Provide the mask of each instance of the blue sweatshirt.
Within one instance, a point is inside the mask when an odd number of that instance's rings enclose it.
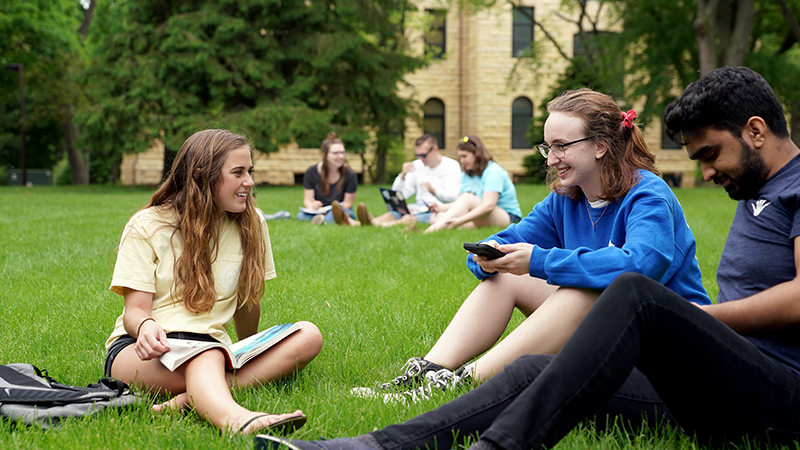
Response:
[[[624,196],[609,204],[605,210],[590,208],[584,196],[577,201],[552,192],[542,201],[521,222],[483,240],[494,240],[501,244],[526,242],[534,245],[529,268],[530,275],[545,280],[552,285],[604,290],[618,275],[627,272],[637,272],[658,281],[688,300],[700,304],[711,303],[702,283],[702,277],[696,257],[696,243],[677,198],[666,183],[658,176],[648,171],[639,170],[640,181]],[[468,254],[467,266],[480,280],[493,275],[486,273]]]

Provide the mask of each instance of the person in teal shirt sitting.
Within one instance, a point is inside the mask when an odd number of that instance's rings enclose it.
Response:
[[[492,157],[479,137],[469,134],[461,139],[457,147],[457,155],[463,171],[460,194],[454,203],[443,205],[431,205],[436,211],[443,214],[436,223],[425,230],[426,233],[451,228],[470,228],[486,226],[504,227],[520,221],[522,214],[518,201],[515,187],[506,171],[499,165],[493,161]]]

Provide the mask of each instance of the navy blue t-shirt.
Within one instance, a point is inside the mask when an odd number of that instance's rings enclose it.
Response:
[[[799,154],[765,182],[760,190],[757,199],[740,201],[722,254],[717,274],[719,290],[718,303],[745,298],[797,277],[793,239],[800,234],[800,156]],[[800,332],[792,332],[769,338],[745,336],[763,352],[786,364],[800,377]],[[796,301],[800,301],[800,292]]]

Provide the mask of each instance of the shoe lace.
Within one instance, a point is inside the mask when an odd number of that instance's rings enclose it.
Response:
[[[453,388],[458,381],[453,372],[447,369],[441,369],[437,371],[431,371],[426,374],[426,377],[428,381],[428,386],[444,391]]]
[[[402,386],[410,379],[415,378],[420,374],[427,363],[423,358],[415,357],[411,357],[404,365],[401,369],[403,374],[386,383],[381,384],[379,388],[384,389],[396,386]]]

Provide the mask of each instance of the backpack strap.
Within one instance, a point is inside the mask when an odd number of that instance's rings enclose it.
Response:
[[[30,365],[34,370],[38,376],[46,380],[50,383],[56,383],[56,380],[50,376],[49,375],[46,369],[40,369],[34,365]]]
[[[99,379],[98,383],[93,383],[88,385],[89,388],[101,389],[102,388],[109,389],[117,392],[117,396],[123,395],[124,391],[128,390],[128,385],[120,380],[112,377],[107,377]]]

